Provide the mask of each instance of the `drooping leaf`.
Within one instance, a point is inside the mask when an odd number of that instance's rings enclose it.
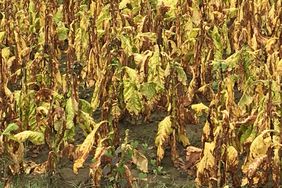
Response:
[[[155,83],[151,82],[147,82],[147,83],[142,84],[140,90],[141,93],[149,100],[151,100],[155,95],[156,97],[157,92],[156,87],[157,85]]]
[[[146,38],[153,42],[156,41],[157,37],[156,39],[156,33],[150,32],[146,32],[144,33],[138,33],[136,37],[137,38],[139,38],[143,40]]]
[[[15,123],[12,123],[8,125],[6,129],[2,132],[2,135],[10,135],[11,132],[16,130],[20,127]]]
[[[177,73],[178,81],[182,83],[182,84],[186,86],[187,84],[187,77],[185,72],[183,68],[180,64],[176,64],[175,68]]]
[[[134,69],[126,66],[125,68],[126,72],[128,75],[130,79],[133,83],[136,82],[137,78],[137,71]]]
[[[258,157],[257,157],[254,159],[248,162],[242,166],[242,169],[243,173],[249,177],[253,177],[255,173],[266,159],[267,157],[267,155],[262,155]]]
[[[208,143],[210,142],[206,142],[204,148],[204,153],[202,158],[198,164],[196,165],[197,167],[197,177],[195,181],[200,185],[202,185],[206,184],[209,179],[208,177],[212,177],[216,175],[216,171],[214,167],[216,165],[215,162],[215,158],[213,154],[215,148],[215,144],[214,142]]]
[[[99,107],[100,101],[100,100],[101,84],[103,80],[103,78],[101,75],[96,82],[95,85],[95,87],[93,93],[92,100],[91,98],[91,103],[90,103],[93,110],[94,111]]]
[[[0,34],[0,43],[2,43],[5,37],[5,33],[7,33],[5,31],[1,31]]]
[[[93,147],[93,145],[96,141],[96,136],[95,136],[97,131],[102,124],[106,122],[104,121],[103,121],[98,124],[96,124],[94,128],[91,132],[85,139],[81,145],[77,148],[75,152],[76,154],[75,160],[73,166],[73,172],[76,174],[78,174],[78,169],[82,167],[89,154]]]
[[[282,75],[282,58],[281,60],[277,62],[277,71],[279,75]]]
[[[142,104],[140,94],[137,89],[137,87],[135,83],[133,83],[131,82],[133,81],[125,79],[127,80],[124,80],[124,90],[123,92],[124,98],[126,105],[127,110],[131,113],[135,113],[133,114],[138,115],[140,111],[141,113],[142,108]]]
[[[26,131],[21,132],[15,135],[14,134],[14,139],[19,142],[24,142],[28,140],[32,142],[33,144],[38,145],[44,144],[44,134],[42,132],[30,131],[26,130]]]
[[[71,140],[75,139],[74,138],[75,132],[75,128],[74,121],[75,115],[77,111],[78,105],[74,98],[73,97],[69,97],[71,98],[68,98],[65,109],[66,113],[66,137]]]
[[[185,147],[190,144],[190,142],[186,134],[178,134],[178,139],[183,145]]]
[[[4,47],[6,48],[3,48],[1,52],[3,54],[1,54],[4,59],[8,60],[8,59],[10,55],[10,48],[8,47]]]
[[[253,97],[245,93],[244,93],[241,98],[238,104],[241,109],[243,110],[244,109],[252,103],[253,99]]]
[[[63,21],[63,5],[59,5],[61,6],[58,8],[56,13],[54,14],[53,19],[56,24],[60,24],[58,23]]]
[[[119,9],[123,9],[126,8],[127,4],[128,4],[132,1],[128,0],[124,0],[120,1],[119,5]]]
[[[158,161],[161,161],[164,156],[164,150],[163,146],[166,140],[171,134],[173,130],[172,128],[171,117],[172,116],[167,116],[160,122],[158,126],[158,130],[157,135],[155,139],[155,143],[157,147],[157,157]]]
[[[227,151],[227,168],[228,170],[232,170],[235,169],[236,165],[237,166],[239,161],[238,154],[237,150],[232,146],[228,146]]]
[[[202,149],[192,146],[190,146],[186,148],[186,164],[185,164],[187,169],[188,169],[192,167],[199,161],[201,157]]]
[[[264,155],[267,153],[269,146],[270,148],[271,141],[270,136],[269,136],[265,138],[264,139],[264,134],[267,133],[267,130],[263,132],[255,138],[251,144],[250,149],[250,157],[255,158],[259,156]]]
[[[103,22],[109,22],[107,21],[111,20],[111,15],[109,9],[110,11],[110,4],[108,4],[104,6],[101,11],[96,21],[97,29],[100,30],[104,27],[102,27]]]
[[[63,22],[59,22],[58,26],[57,27],[57,31],[58,39],[61,41],[63,41],[67,39],[68,37],[68,33],[69,29],[65,27],[65,24],[64,26]]]

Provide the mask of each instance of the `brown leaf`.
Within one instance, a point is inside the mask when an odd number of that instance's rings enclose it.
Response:
[[[252,178],[256,172],[263,162],[267,159],[267,155],[263,155],[259,157],[258,157],[253,160],[248,162],[247,164],[242,167],[242,169],[243,173],[249,177],[250,178]]]
[[[141,153],[137,150],[135,149],[133,153],[132,160],[135,165],[137,165],[137,168],[143,172],[147,173],[148,171],[148,159]]]
[[[192,146],[190,146],[186,148],[186,168],[188,169],[194,166],[199,160],[201,156],[202,150],[202,149]]]
[[[103,141],[106,139],[101,139],[99,143],[97,148],[95,152],[94,159],[92,160],[95,162],[90,165],[90,175],[92,178],[93,184],[94,182],[95,187],[100,186],[100,182],[102,174],[102,171],[101,166],[100,168],[102,158],[107,150],[110,148],[108,147],[103,146]]]
[[[23,162],[24,152],[24,145],[21,143],[17,144],[19,145],[15,144],[13,146],[9,145],[8,146],[7,148],[10,156],[12,160],[12,163],[9,167],[13,175],[15,175],[19,173],[21,168],[22,160]]]
[[[128,166],[126,165],[124,165],[125,170],[125,174],[128,185],[128,187],[131,187],[129,188],[133,187],[133,181],[134,179],[132,174]]]

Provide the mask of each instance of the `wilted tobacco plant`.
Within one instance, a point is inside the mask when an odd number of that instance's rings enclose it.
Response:
[[[280,174],[281,168],[281,86],[281,1],[238,1],[234,0],[216,1],[205,0],[201,1],[164,0],[148,1],[135,0],[109,1],[43,1],[33,0],[9,1],[5,0],[0,2],[0,49],[0,154],[11,162],[4,167],[6,186],[10,183],[9,175],[36,173],[56,173],[60,160],[66,157],[73,161],[73,170],[76,174],[83,165],[90,166],[90,175],[95,186],[99,186],[104,175],[103,171],[108,165],[115,169],[121,169],[122,173],[115,171],[115,179],[124,178],[131,187],[134,183],[129,163],[123,161],[126,151],[134,152],[129,160],[138,165],[135,158],[136,152],[127,142],[121,143],[120,134],[122,128],[119,120],[127,118],[150,120],[152,113],[164,113],[165,117],[159,124],[155,140],[158,165],[163,158],[168,144],[171,150],[171,158],[175,166],[196,167],[196,183],[212,187],[231,186],[262,186],[269,182],[275,187],[279,186],[281,181]],[[190,144],[186,130],[187,124],[199,124],[204,117],[206,121],[202,131],[202,148],[188,147],[187,152],[187,163],[181,160],[181,150]],[[46,162],[37,164],[27,161],[25,157],[30,149],[38,150],[47,147],[48,155]],[[110,161],[116,158],[118,154],[123,155],[114,166]],[[100,112],[100,122],[93,117],[93,112]],[[89,165],[86,161],[94,152],[94,161]],[[82,136],[86,138],[80,144],[77,138]],[[112,157],[107,157],[106,153],[112,153]]]

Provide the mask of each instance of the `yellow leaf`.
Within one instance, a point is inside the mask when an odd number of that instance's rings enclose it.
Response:
[[[28,47],[24,48],[23,51],[22,49],[20,53],[22,57],[24,57],[28,55],[29,54],[30,54],[31,49]]]
[[[155,141],[155,143],[157,147],[157,158],[159,162],[163,157],[164,155],[163,145],[166,139],[169,137],[173,130],[171,126],[171,117],[169,116],[167,116],[159,123],[158,128],[158,132]]]
[[[271,143],[270,136],[269,136],[265,138],[264,139],[264,134],[268,132],[267,130],[265,131],[264,131],[259,135],[255,138],[251,144],[250,149],[250,156],[253,158],[255,158],[262,155],[266,154]]]
[[[197,166],[197,175],[196,182],[201,185],[207,183],[208,180],[209,182],[209,177],[214,177],[216,172],[214,167],[215,165],[215,157],[213,156],[213,152],[215,147],[215,143],[213,142],[209,143],[207,142],[205,143],[204,152],[204,156],[196,166]]]
[[[190,145],[190,142],[188,138],[185,134],[179,134],[178,137],[178,139],[183,145],[185,147],[188,145]]]
[[[5,31],[1,31],[3,32],[0,32],[0,42],[1,44],[4,39],[5,35]]]
[[[81,145],[77,148],[75,152],[76,154],[75,158],[76,158],[74,162],[73,168],[73,172],[76,174],[78,174],[78,169],[82,167],[92,148],[96,140],[95,139],[95,135],[98,129],[101,125],[102,124],[106,122],[104,121],[103,121],[98,124],[97,123],[91,133],[87,136]]]
[[[236,149],[232,146],[228,146],[227,151],[227,167],[230,171],[230,169],[236,167],[238,163],[238,153]]]
[[[194,104],[190,107],[195,111],[197,111],[195,112],[199,115],[201,115],[202,112],[206,112],[207,113],[209,109],[207,106],[202,103],[198,103],[200,104]]]
[[[6,47],[2,49],[1,54],[2,52],[2,57],[7,60],[8,59],[10,55],[10,51],[9,47]]]
[[[277,71],[279,75],[282,75],[282,59],[278,62],[277,63]]]

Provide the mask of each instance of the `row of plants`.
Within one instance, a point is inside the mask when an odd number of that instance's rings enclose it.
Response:
[[[137,185],[130,169],[135,165],[142,173],[148,173],[148,160],[140,151],[121,138],[120,120],[127,118],[135,120],[150,121],[152,113],[163,113],[166,117],[159,123],[155,140],[157,165],[161,165],[166,149],[170,148],[171,159],[176,167],[196,172],[195,182],[200,186],[220,187],[228,185],[236,187],[245,186],[263,186],[270,182],[273,187],[279,187],[281,180],[281,126],[282,122],[281,93],[282,57],[281,40],[281,0],[223,0],[201,0],[197,1],[169,0],[89,0],[75,1],[1,0],[0,5],[0,40],[1,46],[0,73],[0,156],[9,159],[10,163],[2,163],[1,177],[7,187],[11,184],[11,175],[34,173],[38,174],[47,173],[51,175],[55,173],[60,162],[65,157],[73,161],[73,170],[76,175],[89,157],[93,159],[89,167],[93,186],[100,186],[101,180],[112,182],[113,186],[121,186],[119,179],[123,179],[126,184],[132,187]],[[202,136],[202,148],[197,148],[191,146],[186,128],[187,124],[200,124],[201,117],[205,119]],[[32,163],[26,160],[27,150],[32,147],[39,148],[43,146],[48,148],[48,159],[43,163]],[[179,150],[187,150],[186,161],[182,162]],[[85,138],[81,144],[76,138],[82,132]],[[100,117],[96,120],[92,113],[100,111]]]

